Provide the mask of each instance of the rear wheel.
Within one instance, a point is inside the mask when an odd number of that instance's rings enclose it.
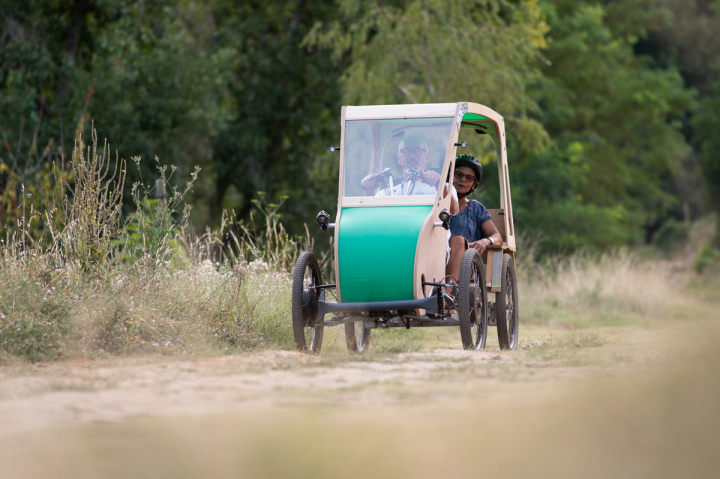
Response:
[[[463,254],[458,281],[456,301],[456,307],[460,324],[461,337],[464,349],[484,349],[487,337],[487,295],[481,256],[476,249],[469,249]]]
[[[371,330],[365,327],[364,321],[357,321],[353,322],[345,323],[345,335],[348,351],[352,353],[362,353],[369,347]]]
[[[317,260],[311,252],[303,252],[299,258],[294,271],[292,287],[292,321],[294,337],[298,350],[310,350],[314,352],[319,352],[322,344],[323,330],[323,323],[322,318],[317,319],[318,303],[321,291],[315,287],[322,285],[322,280],[319,266]]]
[[[509,349],[513,350],[517,349],[519,322],[517,284],[513,258],[507,253],[503,255],[501,278],[501,291],[496,295],[495,310],[499,345],[501,349]]]

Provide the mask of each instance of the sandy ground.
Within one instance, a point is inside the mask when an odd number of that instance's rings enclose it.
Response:
[[[651,362],[665,350],[657,345],[670,332],[627,329],[620,344],[611,331],[606,332],[608,345],[588,351],[577,350],[558,361],[559,350],[549,358],[533,356],[521,350],[512,352],[492,348],[481,351],[441,348],[426,351],[381,355],[358,361],[343,353],[331,353],[331,358],[292,351],[270,351],[238,356],[211,357],[182,360],[158,357],[105,361],[76,361],[7,367],[0,370],[0,439],[50,428],[81,423],[116,421],[139,416],[205,415],[233,411],[250,411],[297,407],[332,398],[335,404],[356,405],[381,405],[397,403],[397,390],[405,390],[405,396],[449,402],[474,391],[511,395],[520,400],[529,395],[536,398],[545,390],[557,391],[562,387],[579,387],[603,374],[616,374],[632,365],[637,368]],[[531,332],[525,336],[530,340],[546,335]]]
[[[458,339],[448,335],[445,343],[418,352],[370,354],[359,359],[337,351],[316,356],[292,351],[275,351],[185,360],[154,357],[6,366],[0,369],[0,477],[37,477],[48,472],[32,462],[40,455],[57,454],[69,463],[65,477],[138,477],[98,452],[87,452],[99,444],[114,443],[119,433],[125,439],[115,453],[124,457],[135,448],[139,437],[155,446],[171,438],[205,437],[238,422],[240,429],[257,432],[238,438],[232,453],[220,454],[228,441],[217,439],[219,445],[212,448],[217,458],[192,462],[179,472],[166,468],[178,460],[159,462],[157,454],[148,459],[157,469],[146,477],[198,477],[211,465],[225,464],[216,477],[239,477],[235,464],[222,462],[244,450],[256,469],[242,469],[247,477],[295,476],[298,469],[276,474],[257,458],[258,443],[287,441],[305,427],[309,413],[321,438],[354,430],[372,434],[372,444],[382,435],[409,434],[452,437],[468,421],[477,421],[486,432],[486,454],[498,447],[502,452],[493,455],[499,462],[508,449],[497,442],[510,428],[502,417],[513,417],[514,429],[529,424],[544,438],[566,411],[577,410],[577,418],[588,417],[582,410],[595,400],[613,418],[595,425],[600,431],[613,421],[626,425],[626,410],[644,411],[633,416],[652,436],[658,417],[643,418],[647,400],[655,397],[645,386],[637,391],[638,378],[659,378],[660,390],[689,390],[666,385],[665,377],[685,362],[674,361],[707,334],[703,327],[682,322],[669,322],[651,327],[628,326],[580,332],[600,339],[600,345],[589,347],[525,347],[511,353],[492,346],[483,351],[462,351]],[[399,465],[405,477],[419,477],[417,455],[403,459],[406,449],[397,450],[398,461],[383,463],[390,476]],[[520,333],[525,345],[540,345],[550,337],[569,333],[527,327]],[[720,450],[720,425],[714,430],[691,433]],[[720,472],[720,461],[693,462],[702,465],[698,478]],[[319,470],[313,462],[307,476],[336,477],[336,470]],[[531,433],[516,436],[532,442],[534,454],[547,458]],[[657,476],[672,470],[666,467],[626,477]],[[656,413],[662,417],[678,409],[672,400]],[[94,469],[77,472],[88,456],[93,458]],[[565,427],[572,431],[581,421],[568,419]],[[269,423],[276,425],[272,441],[266,437]],[[250,436],[265,437],[266,442],[246,442]],[[617,390],[619,394],[598,399],[609,390]],[[615,427],[603,433],[613,438],[619,428]],[[75,445],[58,446],[71,436]],[[165,448],[176,451],[182,448],[173,442]],[[167,432],[168,423],[183,430]],[[680,369],[674,377],[688,377]],[[600,476],[616,471],[600,469]],[[336,432],[338,423],[350,424]],[[518,478],[532,469],[520,469]],[[683,433],[668,431],[669,438]],[[434,423],[432,431],[422,428]],[[556,477],[572,477],[558,472]],[[456,460],[451,467],[462,467]],[[615,403],[624,394],[631,395]]]

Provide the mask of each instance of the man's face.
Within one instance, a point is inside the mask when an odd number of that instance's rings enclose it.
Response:
[[[412,140],[408,140],[400,145],[397,157],[399,164],[404,167],[419,169],[423,172],[429,160],[429,154],[424,143],[420,141]]]

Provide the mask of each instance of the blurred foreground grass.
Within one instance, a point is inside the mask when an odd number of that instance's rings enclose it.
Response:
[[[5,445],[0,453],[1,477],[110,478],[148,477],[187,478],[368,477],[427,478],[468,476],[590,478],[624,477],[641,478],[712,478],[720,476],[720,415],[716,414],[720,398],[720,348],[720,327],[715,319],[686,321],[676,320],[658,349],[668,350],[666,358],[645,365],[641,360],[631,369],[615,374],[587,375],[585,385],[552,393],[553,382],[514,383],[511,396],[504,388],[483,390],[489,382],[470,382],[456,399],[422,400],[429,385],[408,384],[394,386],[413,393],[416,399],[395,404],[328,404],[321,391],[305,391],[315,401],[305,406],[256,410],[201,417],[138,418],[116,423],[100,423],[43,432]],[[546,347],[560,351],[568,344],[552,340]],[[521,361],[513,367],[525,369]]]

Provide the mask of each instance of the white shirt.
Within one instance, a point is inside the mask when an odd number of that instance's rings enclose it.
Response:
[[[377,192],[375,196],[397,196],[420,195],[435,195],[437,192],[437,188],[429,185],[418,180],[414,181],[404,181],[392,188],[392,195],[390,192],[390,188],[388,187],[382,189]]]

